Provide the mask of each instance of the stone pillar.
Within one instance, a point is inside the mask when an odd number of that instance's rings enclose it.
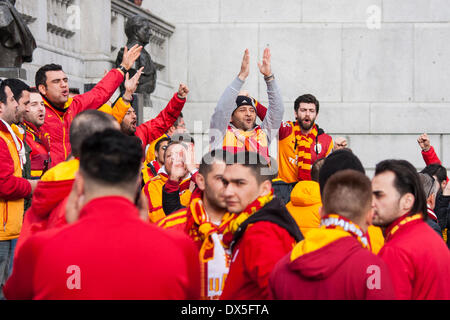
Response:
[[[98,0],[94,1],[86,0],[81,0],[80,3],[80,32],[81,54],[83,55],[85,64],[85,79],[91,83],[97,83],[103,76],[105,70],[111,69],[111,63],[109,62],[111,58],[111,39],[110,35],[111,29],[111,0]]]

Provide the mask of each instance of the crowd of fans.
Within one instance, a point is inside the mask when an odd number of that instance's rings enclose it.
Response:
[[[450,223],[450,188],[446,171],[425,133],[417,139],[426,167],[419,173],[408,161],[390,159],[378,162],[372,181],[366,176],[364,167],[342,136],[333,140],[317,123],[320,102],[312,94],[302,94],[296,100],[293,108],[295,119],[283,122],[284,105],[271,64],[270,50],[266,48],[258,67],[267,87],[268,107],[241,89],[249,74],[250,54],[245,50],[238,74],[219,98],[210,122],[210,149],[197,164],[195,160],[195,141],[187,131],[182,112],[190,90],[182,83],[164,109],[153,119],[138,125],[132,102],[143,69],[130,78],[128,74],[143,48],[136,45],[129,50],[125,48],[121,66],[108,72],[93,89],[83,94],[70,90],[67,76],[60,65],[46,64],[36,72],[34,88],[17,79],[7,79],[0,82],[0,202],[2,228],[0,232],[0,298],[13,299],[393,299],[450,299],[450,258],[448,235]],[[114,104],[108,101],[122,82],[124,90]],[[278,143],[277,160],[269,155],[269,145]]]

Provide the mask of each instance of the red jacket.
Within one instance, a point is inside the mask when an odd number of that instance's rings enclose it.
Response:
[[[345,236],[318,249],[306,253],[295,259],[291,259],[291,253],[285,255],[281,261],[277,263],[271,275],[270,282],[271,298],[281,300],[350,300],[373,299],[394,299],[395,296],[388,269],[383,260],[371,253],[368,249],[364,249],[358,241],[351,236]],[[323,232],[328,230],[316,229],[306,235],[305,242],[315,237],[321,240],[325,237]],[[379,282],[370,278],[379,275]],[[377,269],[370,269],[373,265]],[[370,289],[368,283],[372,286]]]
[[[24,198],[30,195],[31,191],[31,186],[29,182],[25,179],[21,177],[15,177],[13,173],[14,173],[14,163],[5,140],[0,138],[0,199],[5,200],[16,200]],[[0,130],[9,136],[9,132],[8,130],[2,121],[0,121]]]
[[[26,143],[31,149],[30,159],[31,175],[34,178],[40,178],[42,175],[50,165],[50,151],[49,136],[44,136],[39,129],[36,128],[32,123],[25,121],[24,123],[26,130]]]
[[[78,221],[62,228],[45,231],[30,238],[24,245],[15,262],[13,273],[4,288],[5,296],[9,299],[166,299],[198,299],[200,292],[200,282],[198,253],[193,242],[184,235],[168,232],[158,227],[140,220],[136,207],[127,199],[115,196],[94,199],[86,204],[82,210]]]
[[[422,156],[427,166],[431,164],[441,164],[441,162],[434,150],[433,146],[431,146],[429,150],[425,152],[426,151],[422,151]]]
[[[59,227],[65,225],[65,200],[72,188],[73,180],[65,180],[61,181],[40,181],[37,186],[33,195],[31,207],[27,211],[25,215],[20,236],[16,245],[16,253],[19,252],[22,246],[28,238],[37,233],[54,227]]]
[[[137,127],[135,135],[141,139],[144,150],[145,146],[162,135],[170,128],[180,115],[186,101],[186,99],[179,99],[176,92],[170,101],[169,101],[167,105],[158,115],[158,116],[142,124]]]
[[[436,232],[431,229],[421,218],[402,225],[389,237],[390,230],[395,230],[399,223],[404,217],[404,215],[392,223],[386,230],[386,242],[379,254],[389,267],[395,290],[398,299],[450,299],[450,253],[446,245]]]
[[[46,97],[43,97],[46,110],[45,120],[44,124],[40,129],[43,135],[48,135],[50,138],[50,147],[51,167],[65,160],[71,152],[71,148],[69,138],[69,133],[71,122],[78,113],[88,109],[97,109],[107,102],[117,88],[124,79],[122,73],[116,69],[112,69],[93,89],[83,94],[75,96],[73,99],[69,99],[65,105],[64,111],[59,111],[48,101]]]
[[[222,300],[265,300],[269,298],[269,277],[276,263],[287,253],[291,251],[295,243],[294,239],[286,230],[275,224],[267,221],[262,221],[249,226],[245,232],[242,238],[233,248],[232,262],[221,299]]]

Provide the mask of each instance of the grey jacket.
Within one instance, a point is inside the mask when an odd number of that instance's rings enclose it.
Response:
[[[218,102],[211,119],[209,135],[211,148],[212,150],[222,148],[223,140],[228,127],[232,112],[237,108],[236,101],[238,94],[245,82],[236,77],[230,85],[225,90]],[[269,145],[276,136],[281,125],[284,112],[284,107],[281,95],[275,79],[266,83],[269,104],[266,116],[261,125],[261,129],[266,133]]]

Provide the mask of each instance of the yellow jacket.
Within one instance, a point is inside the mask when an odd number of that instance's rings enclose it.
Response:
[[[113,107],[107,104],[102,105],[98,110],[106,113],[111,115],[117,120],[119,124],[121,123],[123,119],[131,105],[129,103],[125,103],[121,96],[114,105]]]
[[[320,225],[320,220],[319,209],[322,205],[319,184],[314,181],[300,181],[295,186],[291,193],[291,201],[287,203],[286,207],[297,223],[301,231],[304,236],[312,229],[318,228]]]
[[[0,241],[15,239],[19,237],[22,226],[24,211],[24,198],[20,198],[15,200],[8,200],[0,198],[0,215],[2,223],[0,227]],[[13,175],[17,178],[22,178],[22,171],[19,157],[16,146],[12,137],[9,133],[0,130],[0,139],[4,140],[14,164]],[[1,152],[6,152],[6,150],[1,150]]]
[[[75,175],[79,168],[79,159],[71,159],[73,160],[64,161],[60,163],[54,167],[50,169],[41,177],[41,181],[56,181],[71,180],[75,179]]]

